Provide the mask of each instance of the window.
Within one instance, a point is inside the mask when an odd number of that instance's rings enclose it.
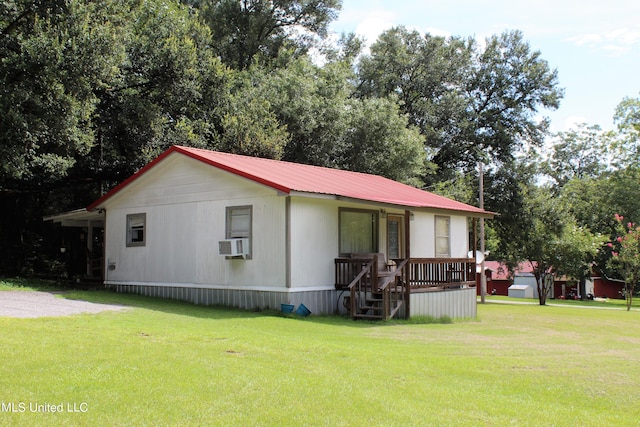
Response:
[[[436,257],[450,257],[450,218],[442,216],[435,216],[435,253]]]
[[[146,242],[146,213],[140,213],[136,214],[131,214],[127,215],[126,219],[127,225],[127,235],[126,246],[129,247],[141,246],[145,246]]]
[[[390,259],[396,259],[403,258],[404,249],[403,242],[404,238],[403,231],[403,225],[404,217],[392,215],[388,215],[387,220],[387,254]]]
[[[226,212],[226,239],[237,238],[251,238],[252,209],[251,206],[242,206],[240,207],[227,207]]]
[[[225,239],[242,238],[249,238],[249,253],[246,257],[246,259],[251,259],[252,243],[252,206],[238,206],[234,207],[226,207],[226,232]]]
[[[352,253],[378,253],[378,211],[361,210],[341,208],[339,212],[339,252],[342,257]]]

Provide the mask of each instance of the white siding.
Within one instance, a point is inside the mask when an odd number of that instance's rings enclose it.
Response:
[[[290,210],[291,222],[291,287],[331,287],[334,283],[334,260],[339,254],[338,232],[339,208],[353,208],[373,210],[380,210],[379,206],[323,199],[292,197]],[[435,214],[431,212],[415,212],[410,222],[411,232],[411,258],[435,258]],[[463,216],[451,216],[451,257],[466,258],[468,253],[468,233],[467,218]],[[379,222],[380,235],[379,233],[380,252],[386,253],[386,218],[380,217]],[[386,214],[404,215],[404,211],[385,208]]]
[[[415,212],[413,218],[410,222],[411,232],[411,257],[416,258],[435,258],[435,215],[446,216],[450,217],[450,249],[452,258],[467,258],[469,249],[469,243],[468,221],[466,216],[427,212]]]
[[[435,216],[433,213],[423,212],[415,212],[413,218],[410,222],[410,235],[411,239],[410,246],[410,256],[414,258],[431,258],[435,257]]]
[[[340,205],[338,201],[292,197],[290,213],[291,221],[291,287],[321,287],[334,288],[334,260],[338,255],[338,211]]]
[[[281,287],[285,285],[285,199],[274,190],[181,155],[176,154],[167,158],[109,200],[107,204],[107,237],[106,252],[107,264],[114,263],[116,269],[107,271],[107,281],[122,282],[190,283],[220,285]],[[252,259],[227,259],[217,255],[217,242],[225,237],[226,206],[252,205],[253,212]],[[142,247],[125,247],[126,214],[146,212],[146,245]]]
[[[468,219],[464,216],[450,216],[451,222],[450,224],[451,230],[450,238],[451,252],[451,258],[467,258],[469,250],[469,238]]]

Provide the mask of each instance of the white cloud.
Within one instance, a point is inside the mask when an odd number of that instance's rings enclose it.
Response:
[[[634,30],[627,28],[622,28],[606,32],[594,33],[586,33],[566,39],[578,46],[584,46],[608,52],[612,56],[619,56],[628,52],[634,47],[640,44],[640,30]]]
[[[394,26],[393,22],[387,19],[384,13],[374,13],[363,20],[362,20],[355,30],[356,34],[365,38],[366,44],[370,45],[374,43],[382,32]]]

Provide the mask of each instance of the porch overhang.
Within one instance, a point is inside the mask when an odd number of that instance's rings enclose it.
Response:
[[[104,219],[105,215],[103,210],[88,211],[84,208],[75,210],[51,215],[43,217],[43,221],[51,221],[55,224],[59,224],[64,227],[87,227],[90,225],[100,227],[104,225]]]
[[[384,201],[330,194],[296,191],[292,191],[287,195],[295,197],[329,200],[334,200],[351,203],[364,204],[381,208],[403,210],[407,210],[411,212],[428,212],[436,214],[449,215],[464,215],[470,218],[479,218],[492,219],[499,214],[494,212],[482,210],[478,208],[472,207],[468,209],[457,209],[423,205],[418,203],[412,204],[400,201],[395,202],[391,199]]]

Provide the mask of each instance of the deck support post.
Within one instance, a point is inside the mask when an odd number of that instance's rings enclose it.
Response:
[[[405,306],[405,318],[408,319],[410,318],[410,299],[411,293],[409,279],[410,281],[410,267],[411,263],[410,244],[411,240],[410,237],[410,215],[411,215],[409,210],[405,210],[404,218],[405,242],[405,258],[408,260],[405,265],[403,274],[404,278],[405,294],[404,302]]]

